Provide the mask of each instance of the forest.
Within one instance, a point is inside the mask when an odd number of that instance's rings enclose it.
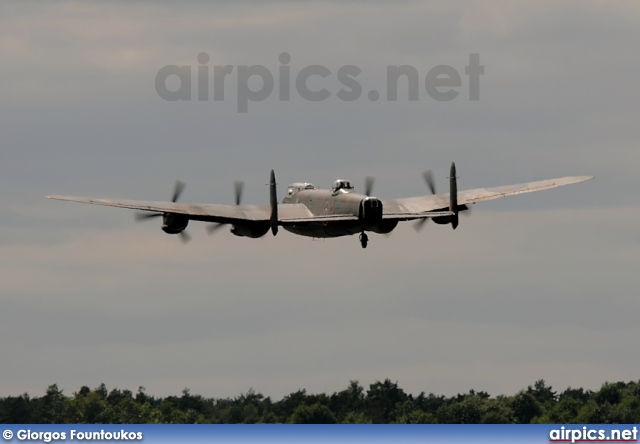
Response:
[[[180,396],[157,397],[147,394],[143,386],[135,392],[115,388],[108,390],[104,383],[93,389],[85,386],[68,396],[54,384],[49,386],[43,396],[33,397],[27,395],[0,397],[0,424],[57,424],[84,423],[89,424],[208,423],[219,424],[264,423],[331,424],[335,423],[412,424],[445,423],[450,424],[507,423],[525,424],[530,423],[640,423],[640,382],[605,382],[598,391],[570,388],[558,393],[542,379],[511,396],[500,395],[493,397],[485,392],[471,390],[467,393],[450,397],[421,393],[416,396],[407,393],[396,383],[388,379],[370,384],[367,390],[357,381],[350,381],[346,389],[332,394],[308,394],[304,388],[275,401],[251,389],[233,398],[206,398],[184,389]]]

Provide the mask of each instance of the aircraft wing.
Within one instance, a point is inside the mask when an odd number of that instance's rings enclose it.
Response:
[[[450,216],[454,214],[449,210],[443,211],[412,212],[401,212],[403,211],[395,212],[389,212],[385,209],[383,209],[383,219],[399,220],[404,221],[408,220],[423,219]]]
[[[522,194],[550,189],[581,182],[592,179],[594,176],[574,176],[512,185],[489,188],[482,188],[458,191],[458,206]],[[383,202],[384,219],[393,219],[404,220],[420,214],[426,215],[436,211],[449,210],[449,193],[396,199]]]
[[[303,223],[326,222],[351,221],[357,221],[359,217],[351,214],[335,215],[314,215],[309,211],[309,215],[304,217],[279,217],[279,222],[286,224],[299,224]],[[279,212],[282,206],[287,204],[280,204],[278,208]]]
[[[234,224],[270,221],[271,209],[270,205],[242,205],[200,204],[154,201],[116,200],[85,197],[52,195],[46,197],[51,199],[139,210],[144,211],[187,215],[190,220]],[[450,216],[449,207],[449,193],[397,199],[383,202],[383,219],[406,220]],[[581,182],[594,178],[590,176],[576,176],[491,188],[482,188],[458,192],[458,206],[520,194],[544,190]],[[349,214],[315,215],[303,204],[278,204],[278,221],[281,225],[321,222],[353,221],[358,220],[358,216]]]
[[[238,224],[245,222],[266,222],[270,220],[271,209],[269,205],[233,205],[211,204],[199,204],[153,201],[121,200],[103,199],[86,197],[53,195],[45,197],[51,199],[84,203],[97,205],[164,213],[170,213],[187,215],[192,220],[223,223]],[[284,222],[301,220],[309,221],[315,217],[304,204],[278,204],[278,220]]]
[[[355,215],[349,214],[321,215],[314,215],[310,213],[307,217],[287,218],[279,217],[279,222],[286,224],[298,224],[307,223],[328,222],[351,221],[358,221],[359,217]],[[447,216],[454,214],[447,210],[448,211],[436,211],[416,213],[408,213],[404,212],[400,213],[389,213],[385,212],[382,219],[412,220]],[[281,204],[279,207],[279,211],[282,206]]]

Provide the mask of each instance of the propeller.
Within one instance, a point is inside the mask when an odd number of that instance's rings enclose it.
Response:
[[[175,203],[178,199],[182,193],[185,187],[185,183],[181,181],[176,181],[174,188],[174,190],[171,201]]]
[[[413,227],[416,232],[420,232],[426,223],[429,219],[430,218],[424,218],[422,219],[418,219],[414,225],[413,226]]]
[[[234,197],[235,205],[240,205],[242,198],[244,183],[243,181],[234,181]],[[217,223],[212,223],[206,227],[207,233],[211,235],[220,229],[227,224],[219,223],[215,222]]]
[[[243,192],[244,185],[244,181],[235,181],[234,183],[235,201],[236,205],[240,205],[241,200]]]
[[[451,225],[454,230],[456,229],[459,223],[459,219],[458,215],[459,211],[458,205],[457,182],[456,167],[454,162],[452,162],[450,172],[450,184],[449,201],[450,199],[449,210],[454,214],[450,217],[451,221]]]
[[[184,230],[178,233],[181,241],[185,244],[189,242],[191,240],[191,236]]]
[[[220,223],[211,223],[210,225],[206,226],[206,230],[209,235],[213,234],[225,225],[226,224]]]
[[[437,194],[434,177],[431,170],[427,170],[422,173],[425,182],[433,195]],[[421,230],[430,218],[425,218],[417,220],[413,227],[417,232],[421,231]],[[466,216],[471,216],[471,210],[469,206],[465,205],[457,206],[457,199],[455,199],[456,203],[457,211],[461,211]],[[457,193],[457,189],[455,177],[455,164],[452,164],[451,174],[453,175],[453,185],[454,193]],[[457,217],[457,212],[455,216],[455,221],[452,225],[458,226]]]
[[[135,212],[134,216],[135,222],[140,222],[154,218],[163,217],[164,213]],[[176,202],[179,198],[183,191],[185,187],[185,183],[181,181],[176,181],[171,199],[171,202]],[[192,238],[184,230],[179,233],[181,239],[183,243],[188,243]]]
[[[422,175],[424,179],[432,194],[437,194],[433,174],[431,170],[425,170]]]
[[[163,213],[159,213],[137,212],[134,215],[135,221],[138,222],[153,218],[161,217]]]
[[[375,178],[371,176],[366,176],[365,181],[365,195],[367,196],[371,196],[372,191],[375,180]]]
[[[163,216],[163,213],[136,212],[134,215],[136,222],[143,221],[149,219]],[[185,183],[181,181],[176,181],[174,186],[174,190],[172,196],[171,201],[175,203],[178,199],[182,193],[185,187]]]
[[[270,201],[271,211],[270,222],[270,226],[273,236],[277,235],[278,229],[278,211],[277,194],[275,174],[272,168],[270,175],[270,185],[269,183],[270,191]]]
[[[422,173],[423,179],[424,177],[425,182],[433,195],[437,194],[433,174],[431,170],[427,170]],[[420,232],[426,223],[430,219],[426,218],[417,220],[413,227],[416,232]]]
[[[271,230],[274,236],[277,234],[278,228],[277,199],[276,183],[274,171],[271,170],[269,186],[270,188],[270,204],[271,208],[270,225]],[[240,205],[242,198],[244,182],[240,181],[235,181],[234,184],[235,204]],[[206,231],[210,234],[213,234],[225,225],[225,223],[212,223],[206,227]]]
[[[452,162],[450,173],[450,210],[455,213],[451,221],[452,228],[455,229],[457,228],[459,221],[458,216],[459,212],[466,216],[471,216],[471,210],[469,206],[465,204],[459,205],[458,202],[457,179],[456,171],[456,167],[454,162]]]

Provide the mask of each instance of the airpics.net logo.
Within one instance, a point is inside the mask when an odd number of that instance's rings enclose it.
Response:
[[[598,429],[591,427],[584,426],[581,428],[567,428],[563,426],[558,429],[554,429],[549,432],[549,443],[591,443],[600,442],[635,443],[638,441],[638,430],[636,426],[624,429]]]
[[[346,103],[362,99],[363,89],[360,81],[362,70],[356,65],[343,65],[334,71],[326,66],[311,64],[292,71],[291,55],[285,52],[279,54],[277,74],[264,65],[210,65],[210,55],[203,51],[198,55],[196,68],[189,66],[167,65],[159,69],[155,78],[155,88],[158,96],[167,101],[191,101],[194,96],[200,101],[209,101],[212,93],[213,101],[225,101],[225,88],[230,88],[232,78],[237,100],[237,113],[248,113],[250,102],[260,102],[269,99],[277,88],[277,99],[282,102],[289,102],[294,91],[304,101],[319,102],[335,98]],[[389,102],[399,101],[399,84],[406,93],[400,100],[416,101],[420,99],[422,86],[430,99],[440,102],[455,100],[465,87],[468,91],[468,100],[477,101],[480,97],[480,76],[484,74],[484,66],[480,64],[480,55],[471,53],[464,68],[465,82],[457,69],[449,65],[435,65],[422,76],[416,67],[409,65],[386,65],[386,91],[382,94],[376,89],[370,89],[366,95],[367,100],[375,102],[382,98]],[[331,92],[329,84],[334,75],[341,89]]]

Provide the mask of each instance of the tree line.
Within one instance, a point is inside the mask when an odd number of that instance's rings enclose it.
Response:
[[[0,398],[0,423],[10,424],[127,423],[131,424],[164,423],[212,423],[216,424],[267,423],[328,424],[334,423],[415,424],[442,423],[455,424],[503,423],[640,423],[640,382],[626,382],[604,383],[598,391],[568,388],[559,394],[541,379],[512,396],[501,395],[494,397],[485,392],[471,390],[467,393],[450,397],[421,393],[416,396],[407,393],[394,382],[387,379],[369,385],[368,391],[357,381],[351,381],[346,389],[332,394],[309,394],[303,389],[290,394],[276,402],[251,389],[233,398],[206,398],[184,389],[181,396],[155,397],[146,393],[144,387],[139,387],[136,393],[115,388],[109,391],[104,384],[92,389],[84,385],[70,396],[65,395],[56,384],[50,385],[42,397],[31,397],[27,394]]]

